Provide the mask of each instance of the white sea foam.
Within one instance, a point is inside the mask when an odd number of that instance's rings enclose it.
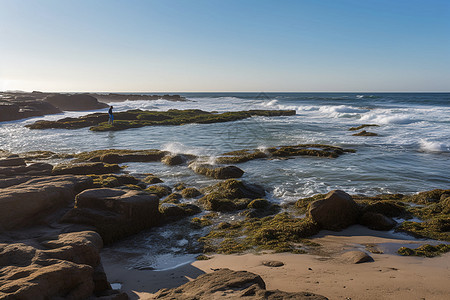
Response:
[[[446,144],[441,142],[435,141],[429,141],[422,139],[420,142],[420,150],[424,152],[431,153],[435,153],[450,152],[450,144]]]
[[[382,113],[377,111],[368,113],[361,116],[361,121],[365,121],[374,123],[379,124],[408,124],[420,121],[421,120],[416,119],[414,116],[405,114],[394,114],[391,112],[386,112],[384,109]]]
[[[207,150],[200,147],[187,146],[181,143],[177,142],[171,142],[163,145],[161,150],[166,151],[168,151],[174,154],[190,154],[199,156],[203,156],[208,154]]]

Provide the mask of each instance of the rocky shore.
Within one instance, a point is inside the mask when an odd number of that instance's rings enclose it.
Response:
[[[16,120],[33,117],[60,113],[64,111],[84,111],[102,109],[109,107],[105,102],[132,100],[155,100],[162,99],[170,101],[188,101],[180,95],[140,95],[134,94],[130,95],[124,94],[73,94],[47,93],[35,91],[31,93],[21,92],[0,92],[0,122]]]
[[[397,247],[398,255],[435,257],[450,251],[450,190],[436,190],[410,195],[393,194],[373,196],[353,195],[337,190],[281,205],[267,199],[268,190],[256,183],[238,180],[245,171],[235,166],[208,164],[209,158],[158,150],[118,150],[111,149],[71,154],[60,154],[46,151],[14,154],[0,151],[0,247],[2,271],[0,275],[0,298],[42,299],[60,297],[71,299],[127,299],[128,295],[112,288],[104,271],[100,255],[103,244],[110,245],[141,231],[175,224],[187,232],[186,253],[198,254],[198,259],[208,260],[218,254],[249,253],[286,253],[323,256],[328,250],[316,236],[322,232],[347,230],[349,226],[360,226],[374,232],[396,231],[429,240],[415,247]],[[209,299],[220,296],[260,299],[327,299],[315,293],[294,291],[283,292],[267,289],[264,280],[257,274],[221,269],[216,272],[204,275],[175,289],[162,290],[152,296],[161,299]],[[205,188],[180,184],[168,187],[156,174],[128,175],[124,162],[159,162],[172,166],[184,165],[199,174],[217,179],[217,183]],[[249,150],[223,154],[229,161],[240,162],[256,158],[273,158],[280,157],[301,159],[304,155],[338,159],[338,155],[353,151],[326,145],[278,146],[261,153]],[[374,254],[381,255],[376,245],[368,246],[363,250],[343,253],[339,260],[351,264],[378,261]],[[283,266],[276,261],[266,263],[270,267]]]

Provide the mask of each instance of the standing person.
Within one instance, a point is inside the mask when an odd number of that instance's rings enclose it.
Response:
[[[114,121],[113,112],[112,113],[113,106],[110,106],[108,113],[109,115],[109,119],[108,123],[110,123],[112,125]]]

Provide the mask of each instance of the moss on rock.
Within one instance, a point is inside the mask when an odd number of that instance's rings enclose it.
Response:
[[[160,199],[161,198],[170,194],[171,192],[171,188],[166,186],[160,185],[155,185],[151,186],[144,190],[147,191],[149,193],[157,195]]]
[[[397,253],[403,256],[412,256],[433,257],[438,256],[444,253],[446,253],[450,251],[450,245],[446,244],[442,244],[436,245],[425,244],[415,249],[408,248],[406,247],[402,247],[398,249]]]

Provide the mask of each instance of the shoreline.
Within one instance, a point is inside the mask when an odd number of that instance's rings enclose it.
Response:
[[[311,240],[321,244],[322,254],[297,254],[285,253],[263,254],[234,254],[228,255],[214,254],[210,260],[199,260],[171,269],[162,271],[129,269],[125,261],[106,256],[103,251],[101,255],[105,271],[111,283],[121,283],[121,292],[126,292],[133,299],[151,299],[159,289],[177,287],[194,279],[203,274],[212,272],[217,269],[226,268],[237,271],[245,270],[260,275],[265,282],[268,290],[278,289],[288,292],[306,291],[322,295],[331,299],[443,299],[450,294],[450,287],[447,283],[450,276],[450,252],[434,258],[427,258],[410,256],[406,257],[390,253],[388,247],[390,243],[407,244],[421,244],[427,241],[408,240],[397,238],[389,238],[387,233],[364,229],[360,226],[353,226],[341,232],[323,232]],[[362,250],[365,244],[374,244],[387,252],[382,254],[369,253],[375,261],[357,264],[351,264],[341,261],[338,254],[352,250]],[[281,261],[285,265],[280,267],[269,267],[262,265],[262,261]]]

